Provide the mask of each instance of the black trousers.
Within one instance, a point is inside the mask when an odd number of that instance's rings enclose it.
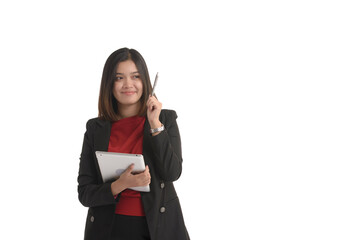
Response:
[[[130,216],[115,214],[112,230],[111,235],[111,240],[150,240],[150,236],[147,223],[146,221],[146,217],[132,216]]]

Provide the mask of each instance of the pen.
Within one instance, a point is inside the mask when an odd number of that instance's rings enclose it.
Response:
[[[158,72],[157,72],[154,82],[152,91],[151,96],[154,96],[155,92],[155,88],[157,83],[158,77]]]

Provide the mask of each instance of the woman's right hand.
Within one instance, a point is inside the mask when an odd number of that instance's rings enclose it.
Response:
[[[113,195],[116,195],[128,188],[134,187],[145,186],[149,185],[151,180],[151,177],[148,166],[145,167],[145,171],[136,174],[132,173],[134,166],[134,164],[132,164],[122,173],[118,179],[111,184],[111,190]]]

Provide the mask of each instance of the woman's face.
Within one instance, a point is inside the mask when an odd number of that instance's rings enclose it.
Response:
[[[141,103],[139,101],[142,95],[143,91],[143,86],[141,78],[139,73],[135,64],[132,60],[125,60],[127,61],[120,62],[117,67],[116,72],[116,79],[113,88],[113,94],[121,106],[129,106],[133,105],[138,107]]]

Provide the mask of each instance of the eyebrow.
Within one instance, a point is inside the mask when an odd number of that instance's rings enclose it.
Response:
[[[132,72],[129,74],[134,74],[138,73],[139,75],[139,72],[137,70],[136,72]],[[116,75],[124,75],[124,73],[116,73]]]

